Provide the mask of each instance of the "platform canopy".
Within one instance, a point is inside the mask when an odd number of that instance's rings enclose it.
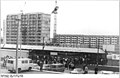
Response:
[[[106,53],[102,50],[100,48],[98,52],[98,49],[94,48],[80,48],[66,47],[51,47],[47,46],[44,50],[50,50],[59,51],[63,51],[68,52],[66,51],[73,52],[78,52],[91,53],[98,53],[96,52],[101,53]]]
[[[78,52],[91,53],[104,53],[106,52],[100,49],[99,50],[96,48],[78,48],[68,47],[64,47],[50,46],[45,46],[44,50],[48,50],[57,51],[61,51],[65,52],[63,51],[68,52]],[[23,45],[22,44],[21,49],[29,49],[38,50],[42,50],[42,46],[30,45]],[[16,48],[16,45],[11,44],[13,45],[10,44],[7,44],[3,46],[5,47],[3,48]],[[20,49],[20,46],[19,47]]]

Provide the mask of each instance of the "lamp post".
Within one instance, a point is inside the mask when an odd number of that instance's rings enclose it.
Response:
[[[99,43],[100,39],[98,39],[97,43],[98,41],[98,45],[97,49],[98,47],[97,52],[97,67],[98,65],[99,59],[98,55],[99,57]]]
[[[1,25],[0,26],[0,50],[1,48]],[[0,55],[0,59],[1,61],[1,57]],[[1,65],[0,68],[1,70]],[[1,21],[0,23],[1,24]],[[0,54],[1,54],[1,53],[0,52]]]
[[[22,40],[21,27],[22,18],[23,14],[23,10],[21,10],[21,19],[19,19],[20,24],[18,25],[20,26],[19,29],[19,34],[18,32],[20,39],[19,41],[20,41],[19,45],[20,43],[20,55],[21,57],[21,52]]]
[[[20,19],[14,19],[18,22],[17,26],[18,24],[17,29],[17,35],[16,39],[17,37],[16,44],[16,74],[18,74],[18,46],[19,42],[18,44],[19,39],[19,35],[20,25]]]
[[[47,42],[45,41],[49,39],[46,38],[48,38],[48,34],[45,34],[43,37],[43,43],[42,47],[43,45],[42,49],[44,50],[46,44]]]
[[[1,24],[0,27],[0,50],[1,48],[1,38],[2,40],[1,35]]]
[[[43,49],[42,47],[43,51],[45,46],[44,44],[44,41],[45,37],[43,37]]]

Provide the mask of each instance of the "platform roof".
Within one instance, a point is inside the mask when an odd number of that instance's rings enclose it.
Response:
[[[71,52],[78,52],[91,53],[98,53],[96,52],[102,53],[106,53],[102,50],[100,48],[98,52],[98,49],[94,48],[77,48],[65,47],[46,47],[45,50],[50,50],[59,51],[63,51],[68,52],[66,51]]]
[[[78,52],[91,53],[99,53],[97,52],[101,53],[105,53],[103,50],[99,49],[99,52],[97,48],[79,48],[67,47],[63,47],[49,46],[45,46],[44,50],[48,50],[57,51],[70,52]],[[42,50],[42,46],[38,46],[28,45],[23,45],[22,44],[21,49],[31,49],[38,50]],[[7,44],[3,46],[6,48],[16,48],[16,45],[12,45],[14,44],[10,45],[12,44]],[[19,47],[20,49],[20,46]]]

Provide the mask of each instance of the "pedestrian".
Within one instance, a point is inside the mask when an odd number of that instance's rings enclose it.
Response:
[[[97,74],[98,72],[98,67],[95,67],[94,71],[96,71],[93,73]]]
[[[69,70],[73,69],[72,68],[71,65],[71,61],[69,64]]]
[[[82,74],[88,74],[88,69],[87,64],[84,69],[84,73]]]
[[[70,66],[73,71],[75,68],[74,62],[73,64],[72,62]]]
[[[38,65],[39,67],[40,65],[40,60],[36,60],[36,61]]]
[[[85,69],[86,65],[83,65],[83,72]]]
[[[38,64],[40,68],[40,71],[42,71],[43,65],[42,60],[41,62],[39,59]]]
[[[43,63],[44,62],[40,61],[40,71],[42,71],[43,67]]]

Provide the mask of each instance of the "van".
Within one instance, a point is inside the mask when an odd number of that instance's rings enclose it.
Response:
[[[20,72],[24,70],[29,70],[30,71],[33,67],[34,65],[31,59],[27,58],[19,58],[18,61],[18,72]],[[7,67],[8,71],[12,72],[16,72],[16,59],[8,59],[7,62]]]

